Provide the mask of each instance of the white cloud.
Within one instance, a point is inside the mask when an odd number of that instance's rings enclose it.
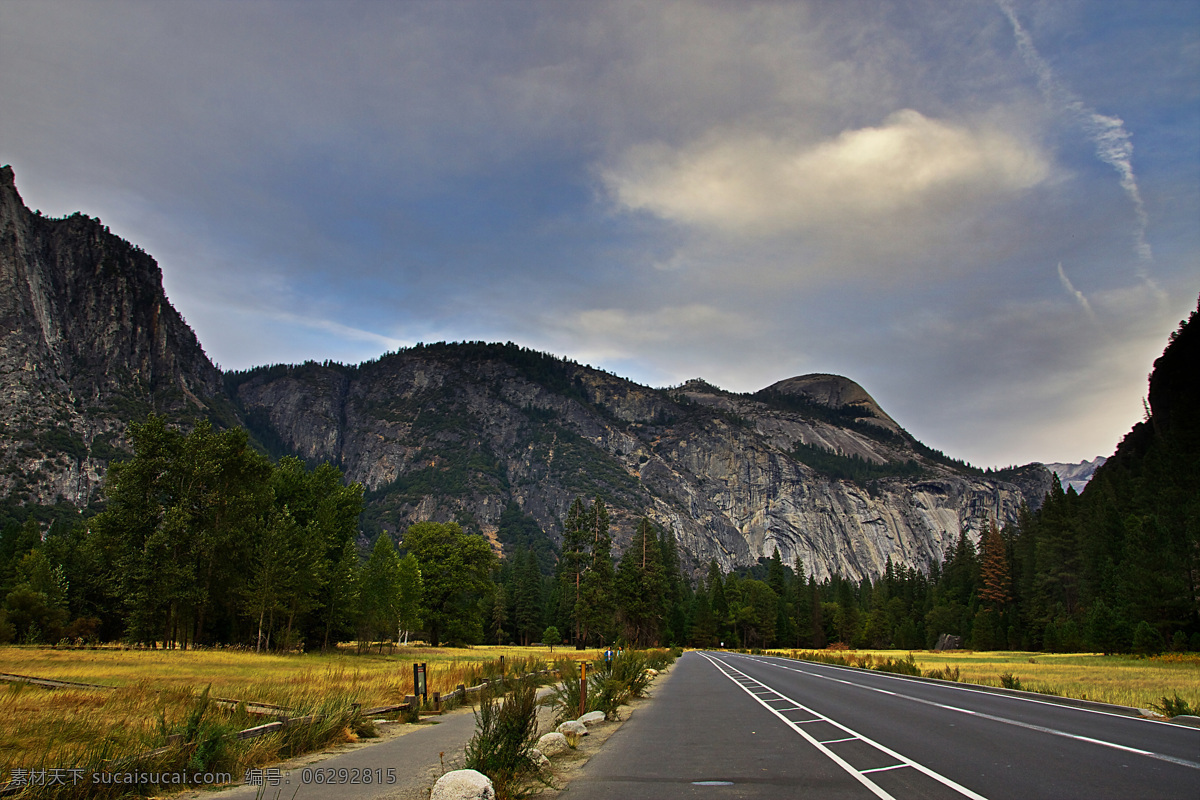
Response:
[[[836,137],[814,144],[750,134],[714,134],[679,149],[656,143],[632,147],[617,166],[603,172],[603,180],[618,203],[626,209],[651,213],[668,220],[737,234],[756,235],[822,229],[836,234],[839,225],[926,220],[957,212],[964,202],[975,206],[989,197],[1020,192],[1045,180],[1051,171],[1048,159],[1031,143],[992,126],[969,127],[927,117],[909,108],[890,115],[880,126],[846,130]]]

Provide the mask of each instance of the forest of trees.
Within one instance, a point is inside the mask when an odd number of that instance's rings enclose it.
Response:
[[[1200,651],[1200,368],[1200,307],[1173,335],[1151,378],[1147,412],[1081,494],[1056,487],[1036,512],[1024,509],[1015,525],[988,528],[976,543],[964,530],[942,562],[923,571],[889,562],[878,579],[814,581],[801,561],[786,565],[777,551],[754,566],[725,574],[715,561],[694,581],[683,570],[674,535],[642,517],[620,559],[614,559],[609,515],[603,500],[576,498],[562,523],[561,546],[514,503],[500,515],[498,536],[507,557],[498,560],[488,540],[453,523],[417,522],[395,539],[385,531],[365,554],[358,547],[364,490],[327,463],[311,468],[292,456],[273,462],[253,448],[244,429],[214,430],[204,422],[185,435],[154,416],[128,429],[135,455],[110,466],[103,510],[72,525],[56,522],[46,532],[33,516],[0,530],[0,642],[117,641],[171,647],[232,643],[256,649],[327,648],[341,642],[376,643],[419,637],[431,643],[529,642],[551,637],[582,646],[608,643],[810,649],[839,642],[850,647],[918,649],[932,647],[941,634],[959,635],[971,649],[1126,652]]]
[[[601,503],[573,506],[566,522],[564,544],[554,574],[537,577],[534,551],[516,547],[499,574],[507,606],[492,613],[492,633],[498,640],[529,641],[543,625],[553,625],[570,639],[595,643],[614,636],[627,642],[754,648],[817,648],[838,642],[851,647],[916,649],[932,647],[943,633],[960,636],[967,648],[1151,653],[1168,649],[1200,651],[1200,367],[1200,307],[1172,336],[1151,377],[1146,419],[1134,428],[1080,496],[1056,484],[1036,513],[1024,508],[1015,524],[989,527],[977,541],[963,531],[942,562],[924,570],[888,563],[881,577],[852,582],[837,575],[816,583],[803,563],[784,564],[778,553],[754,566],[725,574],[715,562],[694,583],[680,575],[673,537],[643,520],[616,568],[610,564],[606,514]]]
[[[415,634],[455,637],[465,641],[482,636],[478,610],[492,585],[495,558],[485,540],[465,534],[456,524],[420,523],[405,532],[403,556],[389,536],[380,536],[368,554],[358,552],[358,522],[364,504],[361,485],[345,485],[341,471],[325,463],[309,470],[301,460],[287,456],[274,464],[253,449],[241,428],[215,432],[204,422],[185,435],[154,416],[129,428],[134,457],[113,464],[106,482],[106,509],[72,526],[56,523],[44,534],[34,517],[0,531],[0,641],[55,642],[62,640],[121,641],[167,647],[186,647],[197,644],[238,644],[258,649],[328,648],[340,641],[393,641]],[[421,563],[437,563],[438,569],[422,571]]]

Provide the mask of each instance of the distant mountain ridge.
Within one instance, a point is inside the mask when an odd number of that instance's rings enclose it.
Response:
[[[1085,460],[1076,464],[1062,463],[1043,463],[1044,467],[1058,476],[1061,486],[1064,491],[1072,487],[1077,493],[1081,493],[1097,469],[1105,463],[1106,458],[1101,455],[1090,461]]]
[[[204,417],[220,427],[244,425],[267,452],[331,461],[367,489],[364,535],[395,534],[419,519],[454,520],[495,540],[505,509],[517,509],[554,538],[573,497],[600,495],[611,508],[618,552],[643,513],[674,532],[687,565],[697,569],[714,559],[726,570],[779,552],[789,564],[799,557],[818,578],[836,571],[849,578],[881,575],[887,562],[925,569],[940,561],[964,528],[976,537],[991,521],[1013,522],[1025,502],[1036,507],[1051,486],[1050,473],[1038,464],[994,474],[974,470],[918,443],[855,382],[832,374],[797,376],[750,395],[727,392],[698,380],[670,390],[649,388],[571,361],[508,344],[470,343],[419,345],[355,366],[328,363],[272,366],[221,375],[164,294],[154,259],[82,214],[51,221],[24,208],[8,167],[0,173],[0,323],[0,495],[8,515],[80,508],[93,501],[108,463],[127,449],[123,426],[152,410],[185,427]]]

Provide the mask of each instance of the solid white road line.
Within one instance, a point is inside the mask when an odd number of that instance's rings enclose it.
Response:
[[[794,700],[721,660],[702,653],[720,672],[764,707],[878,797],[884,800],[896,800],[888,792],[866,777],[866,773],[910,767],[963,795],[974,800],[987,800],[984,797],[916,762],[858,733],[828,717]],[[801,728],[802,724],[820,721],[828,722],[850,736],[839,741],[859,740],[896,759],[899,763],[887,767],[864,770],[857,769]],[[784,716],[781,710],[768,705],[760,695],[767,692],[755,693],[749,689],[751,684],[790,701],[797,709],[814,715],[814,719],[795,722]]]
[[[799,673],[807,676],[840,683],[858,688],[976,717],[1039,732],[1101,746],[1195,769],[1200,769],[1200,763],[1155,752],[1085,736],[1047,727],[916,697],[909,695],[877,688],[865,684],[825,675],[818,671],[807,671],[773,661],[749,658],[756,662]],[[1014,698],[1023,701],[1035,702],[1046,705],[1055,705],[1042,701],[1031,701],[1026,698]],[[976,691],[963,686],[961,691]],[[945,689],[954,690],[958,687],[946,686]],[[1077,709],[1073,707],[1065,707],[1090,712],[1090,709]],[[1107,712],[1091,712],[1106,714]],[[999,696],[989,693],[993,697]]]

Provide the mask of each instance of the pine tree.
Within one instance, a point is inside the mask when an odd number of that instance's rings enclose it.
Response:
[[[710,606],[712,610],[718,643],[727,640],[729,633],[729,627],[730,609],[724,589],[724,577],[717,562],[714,558],[710,563],[707,578],[708,589],[710,597]]]
[[[796,578],[793,596],[795,615],[795,639],[794,644],[799,647],[809,647],[814,646],[813,614],[812,599],[815,588],[809,585],[806,568],[801,557],[797,554],[793,568]]]
[[[614,570],[611,558],[611,543],[608,512],[602,500],[598,496],[587,516],[587,527],[590,533],[590,559],[581,581],[575,614],[580,630],[580,641],[586,644],[590,641],[600,644],[611,640],[614,612]]]
[[[541,576],[537,556],[532,549],[528,549],[516,556],[517,561],[514,571],[514,623],[519,641],[525,646],[540,636],[543,630],[541,615]]]
[[[999,613],[1003,611],[1012,599],[1011,582],[1006,543],[995,523],[991,522],[981,542],[981,556],[979,597],[986,610]]]
[[[648,518],[642,518],[630,544],[622,556],[616,575],[616,593],[617,613],[628,641],[642,647],[658,644],[661,640],[662,622],[666,612],[666,604],[660,547],[654,527]]]
[[[586,510],[582,498],[576,497],[569,509],[563,528],[563,544],[557,570],[559,598],[559,609],[558,616],[564,630],[574,631],[572,642],[581,643],[581,628],[577,613],[581,592],[582,577],[587,565],[588,549]]]
[[[380,534],[360,575],[360,623],[359,646],[361,651],[364,639],[368,646],[373,641],[379,641],[382,653],[383,640],[392,641],[392,634],[397,632],[401,607],[400,584],[400,566],[395,547],[387,532]]]
[[[713,647],[716,643],[717,629],[709,598],[709,592],[702,584],[693,596],[692,607],[690,616],[692,621],[689,636],[690,643],[694,646],[704,648]]]
[[[788,601],[790,586],[778,548],[775,547],[771,558],[768,564],[768,572],[767,583],[777,598],[777,606],[775,610],[775,619],[772,626],[775,635],[764,645],[774,647],[786,643],[791,643],[793,636],[793,628],[790,610],[791,605]]]

